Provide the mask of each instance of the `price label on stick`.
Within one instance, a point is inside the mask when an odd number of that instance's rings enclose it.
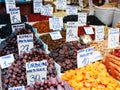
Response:
[[[66,10],[67,15],[77,15],[78,11],[78,7],[76,6],[68,6],[67,5]]]
[[[57,40],[62,38],[60,31],[55,31],[57,32],[51,32],[50,35],[52,39],[53,40]]]
[[[94,34],[92,27],[84,27],[84,29],[87,35],[88,34]]]
[[[66,38],[66,42],[74,41],[78,41],[79,39],[77,34],[78,32],[78,23],[76,22],[67,22],[67,27]]]
[[[25,90],[25,87],[23,86],[19,86],[17,87],[12,87],[7,90]]]
[[[21,28],[25,28],[25,24],[15,24],[17,25],[12,25],[12,31],[15,32],[13,31],[17,30]]]
[[[119,28],[110,28],[108,32],[108,48],[114,48],[118,46],[119,46]]]
[[[95,58],[91,55],[93,55],[94,48],[92,47],[88,48],[82,49],[77,52],[77,66],[78,68],[88,65],[90,62],[91,64],[91,61]]]
[[[10,17],[11,21],[12,24],[19,23],[21,22],[20,9],[19,7],[14,7],[16,8],[9,8]]]
[[[56,9],[61,10],[65,10],[66,9],[67,1],[65,0],[56,0],[57,5],[56,3]]]
[[[47,60],[41,60],[43,61],[30,62],[26,63],[26,67],[27,79],[27,84],[29,85],[34,83],[36,79],[37,80],[41,80],[43,82],[47,77]]]
[[[95,41],[100,41],[104,40],[104,26],[95,26]]]
[[[5,0],[5,5],[6,3],[5,7],[6,5],[6,12],[9,13],[9,8],[15,8],[16,7],[15,0]]]
[[[86,25],[87,21],[87,13],[78,13],[78,25],[81,26]]]
[[[33,0],[34,13],[41,13],[42,4],[42,0]]]
[[[10,55],[7,55],[0,57],[0,64],[2,69],[10,67],[13,61],[14,61],[14,57],[13,54],[8,54]]]
[[[22,52],[29,52],[33,47],[33,34],[25,34],[21,35],[18,35],[17,37],[17,41],[18,45],[19,55],[22,54],[24,53]]]

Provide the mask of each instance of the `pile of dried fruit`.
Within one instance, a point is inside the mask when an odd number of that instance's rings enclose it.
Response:
[[[63,73],[67,70],[73,69],[77,68],[77,51],[80,49],[86,48],[87,46],[87,45],[78,41],[74,41],[70,42],[67,42],[64,46],[60,46],[56,48],[51,51],[50,56],[51,57],[61,66],[61,72]]]
[[[120,85],[118,81],[114,79],[113,78],[113,77],[108,74],[110,73],[108,73],[106,68],[105,68],[104,64],[103,64],[100,62],[96,62],[92,64],[89,64],[88,66],[76,69],[77,70],[72,70],[66,71],[62,77],[62,79],[66,81],[73,87],[74,87],[74,90],[120,90]]]
[[[50,32],[54,31],[50,29],[49,25],[49,21],[40,21],[34,24],[33,25],[34,28],[37,28],[37,31],[39,34],[44,33]]]
[[[109,49],[108,46],[108,40],[102,40],[104,41],[97,42],[93,42],[89,43],[90,48],[92,46],[93,46],[95,51],[100,51],[102,56],[103,56],[108,53],[112,51],[114,49]]]
[[[62,38],[57,40],[52,40],[51,36],[49,35],[51,34],[47,34],[40,36],[40,37],[44,43],[45,42],[48,46],[48,48],[50,51],[59,46],[61,46],[65,45],[66,37],[66,31],[64,30],[65,31],[60,31]]]
[[[47,80],[46,80],[43,82],[41,82],[37,80],[34,85],[31,85],[24,90],[75,90],[71,87],[70,86],[67,82],[63,81],[57,76],[55,77],[51,77]]]

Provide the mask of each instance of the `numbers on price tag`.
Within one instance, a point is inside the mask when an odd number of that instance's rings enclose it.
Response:
[[[17,23],[20,22],[17,18],[17,16],[15,15],[13,15],[12,18],[13,23]]]
[[[31,77],[30,82],[35,82],[35,80],[40,80],[40,75],[38,74],[34,75],[30,75],[30,79]]]
[[[82,62],[82,63],[84,66],[88,64],[89,64],[90,61],[88,57],[85,57]]]
[[[72,31],[73,30],[69,30],[69,32],[67,34],[69,38],[76,38],[78,37],[74,35]]]
[[[21,48],[21,52],[26,52],[24,51],[28,52],[29,50],[29,45],[22,45]]]

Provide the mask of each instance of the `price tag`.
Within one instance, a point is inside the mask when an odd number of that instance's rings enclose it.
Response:
[[[17,41],[18,45],[19,55],[23,53],[23,52],[27,52],[28,53],[33,47],[33,34],[24,34],[22,35],[17,35]]]
[[[67,5],[66,10],[67,15],[77,15],[78,11],[78,7],[76,6],[68,6]]]
[[[103,41],[104,39],[104,26],[95,26],[95,41]]]
[[[57,18],[59,17],[52,17],[54,18],[49,18],[49,21],[50,29],[57,30],[61,30],[63,27],[63,18],[61,17]]]
[[[24,86],[20,86],[18,87],[12,87],[7,90],[25,90],[25,87]]]
[[[66,42],[74,41],[78,41],[79,40],[78,36],[77,32],[78,34],[78,23],[76,22],[67,22],[67,26],[66,37]]]
[[[84,29],[87,35],[88,34],[94,34],[92,27],[84,27]]]
[[[94,15],[94,9],[93,4],[93,0],[89,0],[89,15]]]
[[[78,68],[88,65],[90,62],[91,64],[91,61],[95,58],[92,57],[94,49],[95,48],[92,47],[88,48],[82,49],[77,52],[77,66]]]
[[[7,68],[11,66],[12,62],[14,62],[14,58],[13,54],[8,54],[10,55],[7,55],[0,57],[0,64],[2,69]]]
[[[48,5],[44,6],[42,6],[41,11],[41,15],[52,16],[53,14],[53,7],[52,7]]]
[[[33,0],[34,13],[41,13],[42,4],[42,0]]]
[[[36,79],[37,80],[41,80],[43,82],[47,77],[47,60],[41,60],[43,61],[30,62],[26,63],[26,67],[27,79],[27,84],[29,85],[34,83]]]
[[[19,7],[14,7],[16,8],[9,8],[10,17],[11,21],[12,24],[19,23],[21,22],[20,9]]]
[[[87,21],[87,13],[78,13],[78,25],[81,26],[86,25]]]
[[[93,54],[94,60],[93,58],[91,62],[94,62],[102,59],[102,56],[100,52],[98,51],[94,51]]]
[[[5,0],[5,5],[6,3],[5,7],[6,5],[6,12],[9,13],[9,8],[15,8],[16,7],[15,0]]]
[[[56,0],[56,9],[61,10],[66,10],[67,1],[65,0]]]
[[[15,24],[17,25],[12,25],[12,31],[15,32],[13,31],[17,30],[21,28],[25,28],[25,24]]]
[[[60,77],[61,75],[61,67],[58,63],[54,62],[54,63],[56,70],[58,76]]]
[[[118,46],[119,46],[119,28],[110,28],[108,31],[108,48],[114,48]]]
[[[58,31],[54,32],[51,32],[50,35],[52,39],[53,40],[57,40],[62,38],[61,33]]]

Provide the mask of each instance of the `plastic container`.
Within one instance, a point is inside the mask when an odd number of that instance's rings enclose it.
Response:
[[[113,20],[112,25],[112,27],[115,27],[116,23],[118,23],[119,20],[120,22],[120,9],[116,8],[114,12]]]

